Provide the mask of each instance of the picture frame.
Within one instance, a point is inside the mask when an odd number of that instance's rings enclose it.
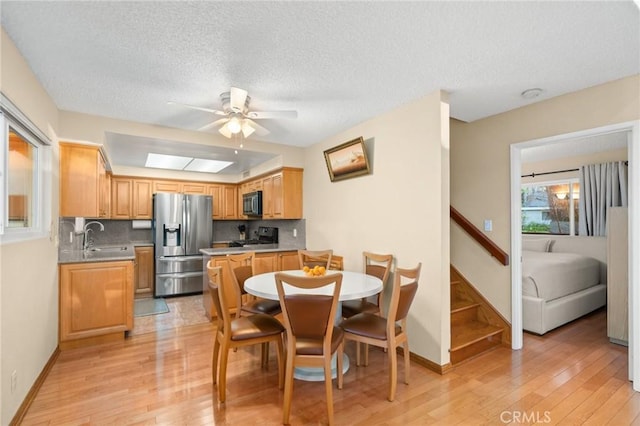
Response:
[[[368,174],[370,173],[370,166],[363,138],[359,137],[324,151],[325,159],[331,181],[333,182]]]

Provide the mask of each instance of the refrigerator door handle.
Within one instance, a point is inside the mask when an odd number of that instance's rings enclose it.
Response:
[[[188,241],[190,237],[190,233],[191,221],[189,209],[190,207],[189,199],[187,196],[183,196],[183,213],[184,233],[184,237],[182,242],[182,246],[185,254],[187,254],[187,247]]]
[[[163,273],[157,274],[157,277],[164,278],[162,277],[181,278],[187,278],[192,277],[203,276],[203,272],[201,271],[199,272],[195,272],[173,273]]]
[[[155,258],[159,261],[164,262],[185,262],[200,259],[204,258],[203,257],[202,255],[194,255],[192,256],[173,256],[159,257]]]

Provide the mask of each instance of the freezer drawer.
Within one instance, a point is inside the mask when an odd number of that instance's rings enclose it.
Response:
[[[203,258],[201,254],[197,256],[188,256],[166,257],[160,257],[156,258],[156,274],[191,272],[198,272],[202,273],[203,265]]]
[[[168,274],[156,274],[155,292],[155,296],[159,297],[202,292],[202,285],[203,275],[202,270],[197,272],[191,272]]]

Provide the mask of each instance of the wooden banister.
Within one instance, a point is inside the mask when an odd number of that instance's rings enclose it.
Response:
[[[501,263],[506,266],[509,265],[509,255],[505,252],[459,212],[452,206],[450,206],[450,217],[475,240],[490,253],[490,255],[496,258]]]

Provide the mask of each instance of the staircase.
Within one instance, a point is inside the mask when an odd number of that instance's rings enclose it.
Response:
[[[510,340],[511,334],[510,325],[468,281],[451,265],[451,285],[450,289],[451,311],[451,338],[450,361],[454,366],[464,361],[501,345],[510,346]]]

